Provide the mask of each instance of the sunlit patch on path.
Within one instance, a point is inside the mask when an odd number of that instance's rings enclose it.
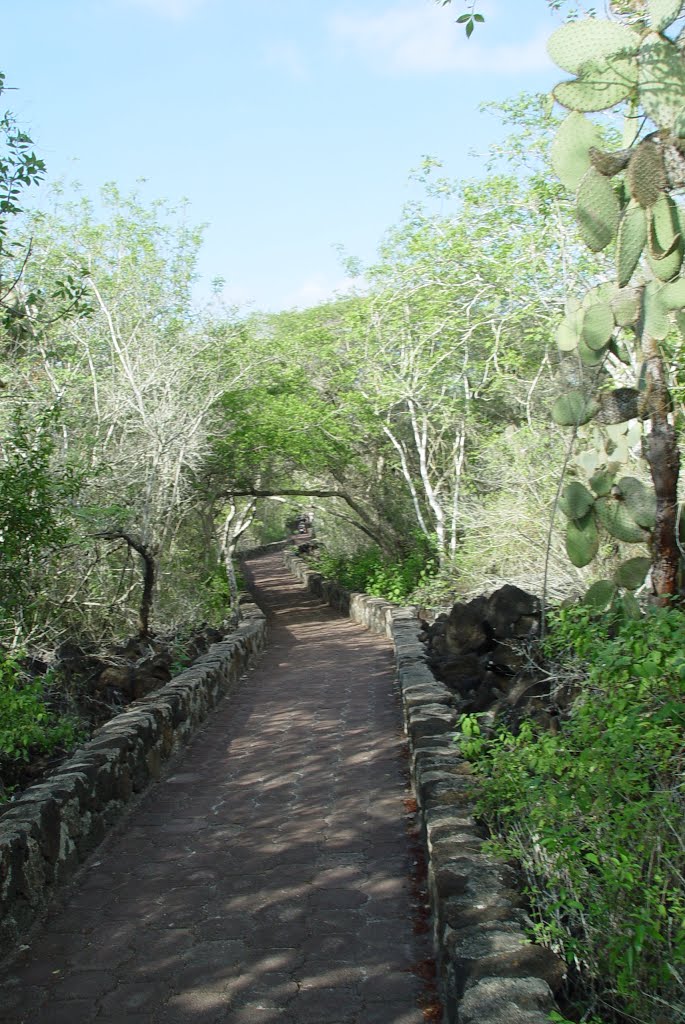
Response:
[[[166,778],[154,787],[98,851],[26,950],[3,974],[0,996],[4,1024],[176,1024],[424,1024],[431,1002],[428,934],[417,923],[416,856],[407,832],[407,798],[401,716],[394,697],[391,644],[325,608],[292,579],[275,554],[248,564],[257,597],[270,618],[269,649],[233,699],[222,704]]]

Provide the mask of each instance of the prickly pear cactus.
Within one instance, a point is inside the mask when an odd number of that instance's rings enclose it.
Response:
[[[685,187],[685,30],[677,37],[674,23],[685,14],[682,0],[646,0],[644,19],[636,25],[597,17],[570,22],[554,33],[548,43],[549,56],[572,77],[559,83],[553,91],[554,99],[569,111],[552,145],[551,162],[562,183],[575,193],[575,208],[580,234],[592,252],[607,250],[615,255],[615,279],[591,290],[580,303],[570,302],[555,336],[564,360],[576,360],[601,388],[577,387],[558,398],[551,412],[556,423],[584,431],[594,424],[623,431],[599,451],[584,454],[590,488],[577,481],[568,485],[560,502],[567,519],[567,551],[576,566],[586,565],[594,558],[602,533],[624,543],[646,543],[651,547],[653,591],[658,595],[675,594],[678,572],[675,521],[679,464],[664,362],[660,346],[685,318],[685,214],[675,198]],[[645,578],[650,562],[641,556],[626,561],[611,581],[599,581],[592,594],[596,603],[611,599],[619,587],[633,591]],[[645,427],[643,446],[654,488],[629,475],[616,476],[629,462],[629,450],[619,442],[637,425]],[[625,116],[623,147],[611,152],[603,148],[602,133],[587,114],[621,106]],[[624,386],[607,390],[607,383],[614,375]],[[626,379],[625,364],[635,371],[635,380]]]

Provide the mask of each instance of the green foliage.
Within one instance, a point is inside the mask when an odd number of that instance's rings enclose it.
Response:
[[[685,803],[682,781],[682,738],[685,721],[685,614],[659,608],[638,621],[608,614],[600,618],[585,605],[556,613],[545,648],[556,673],[573,679],[582,692],[558,734],[543,732],[525,721],[516,735],[502,726],[491,740],[482,736],[476,717],[461,718],[460,747],[474,761],[483,786],[480,808],[494,831],[494,847],[506,856],[519,858],[525,868],[538,939],[553,946],[583,973],[583,985],[594,1003],[639,1020],[680,1021],[684,1012],[682,966],[685,961],[685,848],[682,843]]]
[[[314,567],[326,577],[337,581],[343,586],[353,591],[361,592],[396,603],[407,602],[417,587],[426,587],[438,568],[435,553],[419,538],[414,549],[403,558],[393,561],[385,558],[377,548],[371,547],[350,556],[337,556],[322,552],[313,562]]]
[[[31,138],[18,128],[15,117],[9,112],[5,112],[0,119],[0,253],[4,254],[8,230],[7,219],[21,213],[21,197],[25,189],[40,182],[46,171],[44,162],[35,155]],[[5,75],[0,72],[0,96],[5,90]]]
[[[32,754],[49,754],[59,749],[67,750],[74,746],[81,733],[76,719],[70,715],[59,715],[49,708],[49,678],[26,679],[22,673],[18,658],[0,654],[0,769],[3,762],[27,762]]]
[[[68,539],[70,531],[66,516],[70,503],[80,488],[80,477],[70,467],[54,466],[55,445],[54,433],[57,417],[56,410],[49,410],[38,417],[32,416],[21,406],[15,409],[4,439],[0,444],[0,542],[2,549],[0,564],[0,605],[6,616],[22,611],[26,614],[25,602],[36,582],[35,572],[42,559],[62,546]]]

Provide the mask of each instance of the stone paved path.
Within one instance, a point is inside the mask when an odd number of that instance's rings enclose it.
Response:
[[[429,955],[424,936],[413,934],[411,898],[411,855],[406,830],[400,712],[393,696],[390,644],[318,604],[282,567],[279,555],[250,562],[259,600],[271,619],[270,647],[232,701],[224,702],[164,780],[152,789],[86,865],[78,881],[17,961],[5,973],[0,990],[0,1020],[7,1024],[269,1024],[422,1024],[423,984],[411,968]]]

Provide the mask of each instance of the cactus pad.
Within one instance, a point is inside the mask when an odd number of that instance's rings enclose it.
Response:
[[[566,549],[570,561],[579,568],[583,567],[593,560],[599,548],[599,536],[594,516],[590,513],[580,520],[570,520],[567,525],[566,536]]]
[[[676,44],[656,33],[651,33],[643,40],[639,53],[639,92],[640,102],[645,112],[659,128],[673,131],[676,120],[685,103],[685,64],[682,53]]]
[[[653,529],[656,521],[656,497],[653,489],[634,477],[624,477],[619,480],[617,485],[622,497],[623,504],[633,520],[637,525],[646,529]]]
[[[556,339],[557,345],[560,351],[569,352],[577,348],[580,336],[578,328],[579,320],[578,316],[575,314],[570,316],[566,316],[559,325],[556,332]]]
[[[614,315],[610,305],[606,303],[598,303],[591,306],[586,310],[582,326],[582,337],[587,347],[595,351],[602,351],[608,344],[614,331]]]
[[[619,55],[633,55],[637,53],[640,45],[640,37],[636,32],[621,24],[603,19],[586,19],[568,23],[555,31],[548,41],[547,47],[549,55],[556,64],[564,70],[572,74],[581,75],[589,61],[600,61]]]
[[[614,579],[617,585],[631,591],[636,589],[642,585],[651,566],[651,558],[639,556],[628,560],[619,565],[614,575]]]
[[[638,318],[641,305],[639,292],[635,289],[626,287],[618,290],[614,297],[611,301],[611,305],[616,325],[622,327],[630,326],[636,322]]]
[[[640,257],[647,241],[647,218],[645,210],[635,202],[630,202],[627,207],[620,222],[618,232],[617,251],[618,283],[622,287],[628,284],[639,262]]]
[[[620,215],[620,203],[609,180],[592,167],[584,175],[579,185],[576,200],[576,214],[583,239],[593,253],[602,250],[613,240],[618,227]]]
[[[590,484],[596,495],[601,497],[609,494],[614,482],[614,475],[605,469],[600,469],[590,478]]]
[[[653,206],[662,195],[666,184],[665,170],[661,148],[653,141],[645,140],[638,145],[634,151],[628,164],[627,177],[631,195],[643,208]]]
[[[571,520],[579,520],[585,517],[594,504],[595,497],[581,482],[574,480],[569,483],[564,489],[559,502],[559,506],[564,514]]]
[[[616,284],[611,281],[606,281],[589,289],[582,298],[582,306],[586,309],[598,303],[611,302],[618,291]]]
[[[635,58],[618,57],[601,61],[591,62],[583,67],[582,76],[576,79],[559,83],[553,90],[553,96],[562,105],[572,110],[590,112],[608,109],[625,99],[633,93],[637,85],[638,68]]]
[[[656,32],[661,32],[680,16],[682,6],[682,0],[647,0],[647,8],[650,26]]]
[[[676,243],[671,251],[659,257],[655,257],[651,248],[647,253],[647,261],[654,275],[659,281],[666,282],[670,282],[677,278],[680,272],[683,260],[683,249],[681,237],[677,236]]]
[[[614,151],[604,151],[592,146],[589,151],[590,162],[601,174],[607,177],[612,177],[624,170],[629,161],[631,153],[630,149],[625,149]]]
[[[657,258],[673,251],[679,237],[682,233],[678,208],[672,197],[664,193],[657,200],[650,210],[650,247]]]
[[[642,617],[642,611],[636,598],[632,592],[625,592],[621,598],[620,606],[625,619],[639,621]]]
[[[638,400],[639,394],[637,389],[625,387],[603,392],[599,395],[599,403],[600,407],[597,417],[598,422],[608,425],[623,423],[638,417]]]
[[[574,426],[581,425],[590,421],[598,410],[598,403],[593,399],[578,391],[567,393],[559,397],[554,403],[551,411],[552,417],[559,426]]]
[[[582,363],[586,366],[593,367],[597,367],[601,365],[605,359],[606,351],[608,346],[606,345],[599,349],[593,349],[589,347],[581,337],[579,340],[577,351]]]
[[[622,502],[611,496],[596,498],[595,509],[599,520],[611,536],[626,543],[647,543],[650,535],[636,523]]]
[[[591,165],[589,150],[598,144],[600,139],[597,127],[580,113],[574,110],[560,125],[551,148],[551,162],[555,172],[565,187],[572,191],[576,190],[583,176]]]
[[[665,286],[657,281],[651,281],[645,286],[643,303],[644,309],[644,332],[659,342],[667,337],[670,325],[665,298],[661,296]]]
[[[665,309],[672,310],[680,310],[685,309],[685,278],[681,278],[666,285],[661,289],[660,296],[660,300]]]
[[[615,583],[610,580],[603,579],[597,581],[590,586],[583,599],[583,604],[598,612],[603,611],[610,605],[617,591]]]

